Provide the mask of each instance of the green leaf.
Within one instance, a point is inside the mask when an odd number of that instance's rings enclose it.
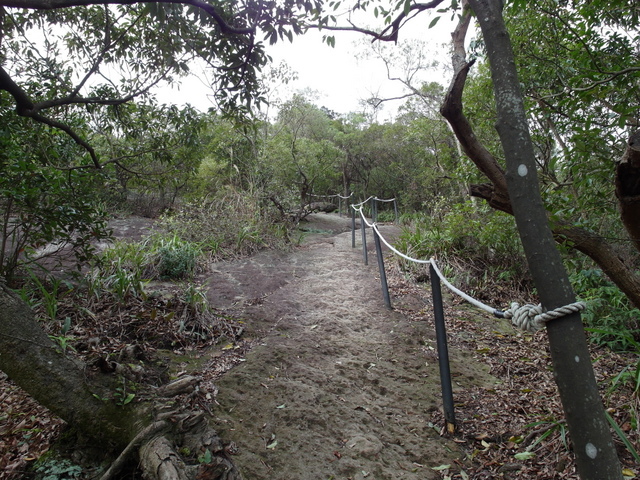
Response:
[[[437,24],[440,19],[440,16],[437,16],[431,21],[428,27],[428,28],[432,28]]]
[[[432,470],[437,471],[442,471],[447,470],[452,466],[448,464],[444,464],[439,466],[433,467],[431,467]]]
[[[199,463],[203,464],[207,464],[211,463],[213,458],[210,450],[207,449],[202,455],[198,456],[198,459]]]
[[[609,413],[605,411],[605,415],[607,419],[611,426],[623,443],[629,452],[638,463],[640,463],[640,454],[636,450],[633,444],[618,425],[616,421],[613,419]]]
[[[528,460],[536,457],[536,455],[534,452],[526,451],[525,452],[521,452],[514,455],[514,458],[518,460]]]

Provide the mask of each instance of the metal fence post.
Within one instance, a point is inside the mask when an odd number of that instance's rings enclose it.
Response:
[[[371,205],[370,206],[372,222],[375,223],[376,221],[376,216],[377,216],[375,211],[376,207],[376,201],[375,197],[372,197],[370,201]]]
[[[368,258],[366,240],[366,223],[364,219],[364,215],[361,211],[361,222],[362,242],[363,252],[364,264],[368,266]]]
[[[443,406],[446,424],[446,428],[449,433],[454,433],[456,427],[451,380],[445,323],[444,318],[440,278],[430,263],[430,274],[434,315],[441,382],[442,395],[443,399]]]
[[[356,244],[355,239],[355,210],[352,206],[351,209],[351,219],[352,239],[352,248],[355,248]]]
[[[374,198],[373,201],[373,212],[372,216],[373,220],[373,223],[376,223],[378,220],[378,203],[377,198]]]
[[[399,218],[398,214],[398,210],[397,201],[398,200],[394,199],[393,204],[394,204],[395,222],[398,223]]]
[[[384,302],[386,307],[390,310],[392,308],[390,298],[386,275],[383,258],[380,238],[378,233],[374,225],[373,231],[378,265]]]

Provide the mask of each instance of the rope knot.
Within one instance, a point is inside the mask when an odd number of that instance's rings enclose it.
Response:
[[[578,312],[586,308],[585,302],[577,302],[545,312],[542,305],[525,304],[521,306],[515,302],[504,313],[504,318],[510,318],[513,326],[529,332],[534,332],[543,328],[548,321],[573,313]]]
[[[521,306],[515,301],[504,313],[505,318],[510,318],[513,326],[526,331],[534,332],[543,328],[544,324],[538,317],[543,311],[541,305],[527,304]]]

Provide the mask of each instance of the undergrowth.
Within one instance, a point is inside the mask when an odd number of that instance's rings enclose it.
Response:
[[[534,288],[527,272],[527,264],[512,217],[493,211],[489,207],[469,202],[444,208],[434,208],[430,216],[413,216],[404,218],[405,229],[396,246],[411,257],[425,259],[435,257],[442,273],[456,286],[477,299],[496,307],[507,304],[512,300],[536,303]],[[579,299],[585,302],[588,308],[581,315],[590,340],[594,345],[618,352],[632,353],[630,363],[620,365],[620,370],[607,380],[605,387],[608,394],[619,389],[628,400],[626,407],[629,422],[621,427],[611,419],[613,429],[635,458],[640,459],[624,432],[638,429],[640,408],[640,311],[631,304],[626,297],[606,276],[600,269],[589,265],[590,260],[567,255],[566,259],[571,281]],[[402,268],[419,278],[420,267],[405,260],[400,260]]]
[[[409,219],[405,216],[402,220],[405,225],[402,235],[395,246],[413,258],[424,259],[435,258],[442,273],[459,288],[481,300],[504,305],[508,305],[510,301],[531,300],[533,287],[513,218],[482,204],[467,202],[450,207],[434,206],[430,215],[414,215]],[[421,268],[406,260],[401,260],[401,266],[409,272],[420,272]]]
[[[570,275],[570,279],[579,298],[586,303],[587,307],[582,316],[592,341],[597,344],[606,346],[616,351],[634,351],[640,354],[640,310],[632,306],[626,296],[597,268],[591,268],[572,272]]]
[[[284,223],[281,216],[269,203],[262,200],[259,195],[239,191],[227,186],[214,196],[183,204],[178,210],[165,215],[160,219],[159,226],[165,231],[195,245],[212,260],[238,257],[250,255],[264,248],[284,248],[290,241],[289,236],[292,225]]]

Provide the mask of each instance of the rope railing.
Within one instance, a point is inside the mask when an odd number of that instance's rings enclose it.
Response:
[[[435,272],[448,289],[476,307],[485,311],[499,318],[503,318],[512,319],[512,324],[521,329],[533,332],[541,329],[546,322],[574,312],[580,311],[585,308],[584,302],[577,302],[548,311],[544,311],[541,305],[526,304],[521,306],[515,302],[511,302],[511,307],[505,310],[496,309],[474,298],[451,284],[441,272],[437,265],[436,261],[433,257],[428,260],[413,258],[399,251],[388,242],[380,232],[376,223],[371,223],[367,222],[363,214],[361,207],[359,211],[364,223],[375,231],[379,236],[381,241],[395,254],[413,263],[425,264],[429,264],[434,268]]]
[[[307,195],[312,197],[327,198],[335,198],[348,199],[352,197],[353,196],[353,192],[347,196],[344,196],[339,194],[325,195],[311,194],[307,194]]]
[[[339,194],[326,195],[310,194],[306,194],[310,197],[312,197],[328,199],[338,198],[338,212],[341,217],[342,215],[342,209],[343,201],[345,201],[352,197],[354,193],[352,191],[348,196],[344,196]]]
[[[440,282],[444,283],[448,289],[476,307],[497,317],[510,319],[513,326],[527,331],[534,332],[543,328],[548,321],[583,310],[586,306],[584,302],[577,302],[547,311],[543,309],[542,305],[526,304],[521,306],[514,301],[507,310],[500,310],[485,304],[462,291],[449,282],[439,269],[433,256],[429,260],[413,258],[395,248],[381,233],[376,221],[368,222],[363,211],[363,205],[374,197],[370,197],[359,204],[352,205],[352,247],[355,247],[355,213],[360,214],[364,262],[367,265],[366,227],[373,229],[384,300],[388,309],[391,305],[381,247],[381,242],[394,254],[410,262],[429,265],[432,289],[432,293],[442,389],[445,417],[447,428],[452,434],[455,429],[455,421],[446,336]]]
[[[377,202],[388,203],[393,203],[394,212],[395,216],[395,221],[397,222],[399,218],[398,211],[398,207],[396,198],[385,199],[381,199],[376,196],[371,195],[365,200],[357,204],[352,204],[351,207],[361,207],[367,203],[371,202],[370,208],[372,217],[374,222],[377,222],[378,216]]]
[[[376,198],[373,196],[369,196],[367,199],[359,203],[351,205],[352,208],[360,207],[362,206],[371,200]]]

